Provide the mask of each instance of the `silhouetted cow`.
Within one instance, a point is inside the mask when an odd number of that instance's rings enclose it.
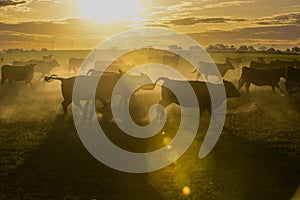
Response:
[[[295,68],[300,67],[300,62],[296,59],[292,60],[294,61],[286,61],[276,60],[274,61],[278,67],[283,68],[283,67],[286,68],[292,67]]]
[[[286,89],[289,95],[291,96],[299,90],[300,84],[300,69],[297,69],[290,67],[287,69],[286,80]]]
[[[166,78],[159,78],[156,82],[156,83],[161,80],[165,81],[164,82],[161,89],[161,96],[162,100],[158,103],[164,107],[166,107],[171,104],[174,103],[181,106],[186,107],[196,107],[193,103],[189,101],[188,100],[186,104],[182,105],[181,105],[175,95],[168,87],[172,88],[176,88],[179,91],[181,91],[181,96],[186,97],[184,98],[189,98],[188,94],[186,94],[186,83],[190,84],[195,93],[197,98],[200,111],[202,114],[206,109],[210,114],[212,110],[211,105],[211,97],[207,86],[208,84],[210,88],[217,90],[223,88],[222,84],[215,84],[198,81],[185,81],[173,80]],[[238,97],[241,95],[232,83],[227,81],[223,81],[226,93],[226,98],[233,97]],[[225,100],[226,99],[218,99],[218,105],[215,106],[220,106]],[[169,86],[167,87],[163,86],[165,85]]]
[[[45,77],[44,80],[48,82],[52,80],[59,80],[62,82],[61,87],[64,100],[62,103],[65,115],[67,113],[67,109],[68,105],[72,102],[72,93],[75,79],[77,78],[79,82],[81,82],[84,87],[81,92],[79,96],[77,96],[78,100],[77,102],[73,102],[77,105],[79,105],[78,101],[81,100],[92,100],[96,98],[101,101],[104,106],[108,106],[110,104],[111,100],[112,93],[116,84],[123,75],[124,80],[125,80],[123,84],[119,86],[122,87],[114,93],[119,96],[120,94],[121,98],[120,102],[123,102],[132,96],[130,94],[128,91],[132,90],[135,85],[143,85],[152,81],[150,79],[146,74],[143,74],[136,76],[125,74],[125,76],[121,70],[118,74],[113,72],[109,74],[103,74],[98,83],[99,76],[83,76],[71,77],[66,79],[57,77],[55,74],[49,77]],[[92,95],[89,89],[94,86],[90,84],[98,84],[96,93],[96,97]]]
[[[253,84],[259,86],[271,86],[274,93],[275,93],[275,87],[276,87],[282,92],[283,92],[279,86],[278,83],[280,82],[280,78],[285,76],[285,70],[284,68],[274,69],[266,69],[264,70],[260,69],[256,69],[245,67],[243,67],[242,72],[242,74],[239,80],[239,90],[244,86],[242,85],[246,84],[245,87],[247,92],[249,92],[250,85]]]
[[[28,83],[32,86],[31,80],[32,82],[34,72],[34,68],[36,64],[27,64],[29,65],[22,66],[6,65],[2,66],[1,71],[2,76],[1,83],[1,88],[7,79],[9,83],[12,83],[14,81],[25,81],[25,85],[29,84]]]
[[[67,107],[71,104],[73,100],[76,105],[81,106],[79,102],[81,100],[90,100],[97,99],[101,101],[104,106],[109,106],[111,99],[112,92],[115,85],[120,78],[122,74],[117,74],[113,75],[102,76],[98,83],[98,76],[88,76],[84,75],[75,77],[65,78],[61,78],[54,75],[44,78],[45,81],[49,82],[52,80],[57,80],[61,81],[61,89],[62,95],[64,99],[62,103],[63,111],[64,109],[64,114],[67,114]],[[79,89],[77,94],[76,94],[74,99],[72,99],[74,85],[75,79],[85,87]],[[89,88],[93,88],[95,82],[97,85],[96,94],[93,95]]]
[[[46,74],[50,74],[50,71],[55,67],[59,67],[60,65],[57,61],[56,59],[52,59],[45,61],[47,60],[39,60],[31,59],[33,60],[25,61],[15,61],[14,60],[13,65],[23,65],[32,64],[36,64],[35,68],[35,72],[40,73],[41,73],[41,78]]]
[[[211,76],[215,76],[215,74],[213,74],[212,68],[216,66],[222,78],[225,75],[228,70],[234,70],[235,68],[232,64],[228,59],[226,59],[226,63],[216,63],[201,61],[199,62],[197,68],[199,69],[197,70],[191,71],[193,72],[191,73],[195,73],[199,70],[204,79],[205,80],[207,81],[210,75]],[[196,80],[198,80],[200,78],[200,74],[198,73],[197,74]],[[201,65],[201,69],[200,67]]]

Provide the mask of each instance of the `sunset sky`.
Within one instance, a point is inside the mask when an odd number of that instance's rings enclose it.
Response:
[[[187,1],[179,0],[62,0],[0,0],[0,36],[1,40],[0,49],[14,48],[35,49],[45,48],[64,49],[91,49],[111,35],[134,28],[146,26],[153,27],[163,27],[170,28],[193,37],[203,46],[219,43],[238,46],[243,44],[259,46],[264,45],[282,49],[300,46],[300,0],[202,0],[191,0]]]

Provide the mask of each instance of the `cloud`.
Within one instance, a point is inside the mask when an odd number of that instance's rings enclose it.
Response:
[[[124,31],[127,24],[118,23],[116,24],[100,24],[94,21],[85,19],[73,18],[69,18],[61,20],[53,21],[35,21],[15,23],[0,23],[0,31],[10,31],[18,33],[30,34],[47,35],[68,35],[72,37],[80,35],[80,36],[99,35],[105,35],[114,33],[119,31]]]
[[[201,18],[189,17],[191,18],[186,18],[174,20],[169,21],[169,24],[178,25],[193,25],[201,23],[223,23],[235,21],[235,22],[246,21],[245,19],[238,19],[220,18]]]
[[[255,27],[237,29],[230,31],[210,31],[199,33],[191,33],[187,35],[189,35],[198,41],[203,45],[208,44],[216,43],[235,44],[246,44],[250,42],[260,43],[258,42],[268,41],[275,44],[279,42],[287,42],[293,43],[297,42],[300,38],[299,34],[300,30],[300,26],[296,25],[284,25],[280,26]]]
[[[229,1],[217,3],[213,3],[206,5],[202,6],[201,9],[207,9],[225,7],[237,6],[253,3],[255,3],[255,1],[253,0],[249,1]]]
[[[27,2],[25,1],[19,1],[5,0],[0,0],[0,7],[11,6],[15,6],[19,4],[23,4]]]
[[[256,23],[260,25],[276,25],[293,24],[300,24],[300,13],[288,13],[286,14],[277,15],[273,16],[259,19],[257,19]]]

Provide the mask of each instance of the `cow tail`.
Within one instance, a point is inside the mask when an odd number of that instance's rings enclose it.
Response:
[[[168,78],[163,77],[159,77],[161,78],[158,78],[154,84],[153,83],[151,87],[145,87],[144,90],[154,90],[158,82],[162,80],[164,81]]]
[[[45,76],[44,79],[44,81],[48,82],[52,82],[54,80],[58,80],[63,81],[64,79],[65,78],[61,78],[54,74],[50,76]]]

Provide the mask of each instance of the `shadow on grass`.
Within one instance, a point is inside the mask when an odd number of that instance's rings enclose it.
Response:
[[[146,174],[129,174],[116,171],[105,166],[100,163],[89,154],[82,144],[75,130],[72,119],[69,117],[57,116],[49,132],[49,135],[46,141],[40,145],[38,149],[29,156],[20,167],[8,173],[1,181],[1,193],[0,197],[6,199],[100,199],[160,199],[160,196],[152,189],[151,185],[147,183]]]

